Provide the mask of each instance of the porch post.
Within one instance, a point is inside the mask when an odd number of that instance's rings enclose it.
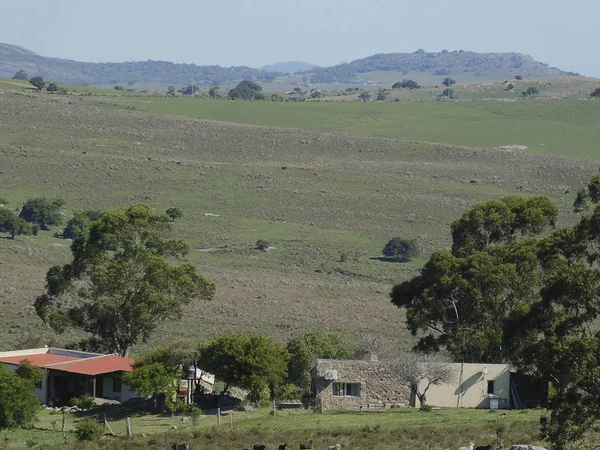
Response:
[[[92,377],[92,391],[90,396],[93,397],[97,396],[96,395],[96,376]]]

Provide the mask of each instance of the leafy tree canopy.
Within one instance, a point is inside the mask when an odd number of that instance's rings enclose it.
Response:
[[[287,350],[291,356],[288,363],[288,378],[289,382],[294,384],[306,391],[310,391],[310,367],[313,361],[318,358],[335,359],[351,359],[354,355],[354,351],[351,345],[344,341],[339,333],[318,331],[307,333],[296,337],[289,341],[287,345]]]
[[[14,239],[16,235],[31,235],[33,232],[31,225],[18,217],[16,213],[7,208],[0,206],[0,232],[9,233],[12,239]]]
[[[72,260],[68,265],[50,267],[46,277],[46,293],[37,298],[35,305],[37,314],[58,333],[70,328],[86,332],[97,338],[113,352],[126,356],[131,347],[139,342],[145,342],[163,321],[180,317],[186,305],[194,299],[211,299],[214,294],[214,285],[199,274],[194,266],[188,263],[176,265],[170,261],[183,256],[188,252],[188,246],[181,240],[169,238],[170,220],[166,214],[157,213],[145,205],[139,204],[126,208],[120,208],[107,213],[91,225],[87,238],[74,240],[71,246]]]
[[[392,85],[393,90],[394,89],[403,89],[407,88],[411,90],[415,89],[419,89],[421,87],[416,81],[412,80],[405,80],[407,81],[398,82]]]
[[[94,210],[88,210],[86,211],[76,213],[67,223],[62,234],[63,239],[74,239],[86,237],[89,232],[89,229],[92,223],[102,217],[103,212]]]
[[[555,229],[547,235],[540,237],[541,233],[554,225],[557,210],[546,197],[510,198],[478,205],[453,224],[453,251],[435,251],[419,276],[394,287],[391,296],[394,304],[407,309],[407,326],[412,332],[429,331],[428,335],[421,338],[418,346],[426,351],[445,347],[455,359],[471,362],[510,362],[523,371],[537,375],[550,383],[551,416],[542,422],[542,431],[556,450],[563,450],[586,434],[600,420],[600,397],[598,361],[600,357],[600,335],[595,324],[600,316],[600,218],[600,176],[596,176],[578,195],[578,199],[591,200],[594,208],[581,210],[580,222],[574,226]]]
[[[252,100],[257,99],[257,95],[259,97],[263,87],[250,80],[243,80],[234,88],[229,91],[228,98],[233,99]]]
[[[409,240],[398,237],[394,237],[386,244],[382,251],[383,255],[389,258],[392,258],[397,261],[408,261],[412,258],[418,256],[419,252],[420,252],[418,244],[413,240]]]
[[[449,87],[457,83],[456,82],[453,78],[448,77],[444,79],[442,83],[444,86]]]
[[[23,70],[19,70],[13,77],[13,79],[18,80],[28,80],[29,78],[29,76],[27,72]]]
[[[31,84],[39,90],[41,91],[46,85],[46,83],[43,77],[39,76],[35,76],[37,77],[34,77],[29,80]]]
[[[535,87],[530,87],[528,88],[522,92],[522,96],[526,97],[527,96],[531,96],[538,95],[539,93],[538,89]]]
[[[263,336],[221,335],[203,345],[200,350],[199,365],[203,369],[213,374],[225,383],[223,392],[227,392],[232,385],[249,390],[254,400],[259,401],[261,392],[266,388],[270,389],[272,397],[279,386],[283,384],[287,376],[287,364],[290,356],[286,349]]]
[[[34,371],[29,364],[25,363],[19,367],[16,371],[10,372],[2,365],[0,365],[0,429],[9,429],[29,425],[33,422],[41,404],[34,392],[36,382],[39,381],[39,372]]]
[[[62,217],[60,212],[60,208],[65,202],[61,199],[51,200],[47,198],[34,198],[26,201],[21,210],[19,217],[27,222],[36,224],[43,230],[48,230],[49,226],[58,225],[62,222]]]
[[[600,88],[596,88],[590,95],[592,97],[596,98],[600,98]]]

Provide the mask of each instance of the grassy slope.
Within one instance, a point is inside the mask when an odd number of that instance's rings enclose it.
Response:
[[[287,103],[214,101],[193,99],[147,98],[114,99],[115,104],[130,106],[147,111],[204,119],[280,127],[292,127],[310,130],[341,131],[357,135],[396,138],[489,148],[507,145],[527,145],[530,152],[595,159],[600,159],[597,143],[600,139],[600,101],[556,100],[522,100],[515,102],[374,102],[370,103],[350,102],[321,102]]]
[[[340,443],[342,448],[357,450],[405,450],[417,448],[427,448],[431,450],[454,448],[471,441],[479,445],[487,445],[494,439],[496,430],[500,425],[505,427],[504,441],[507,449],[512,443],[542,443],[537,434],[540,411],[511,411],[491,413],[484,410],[448,409],[426,413],[408,409],[382,412],[351,413],[315,413],[308,411],[280,411],[276,417],[269,416],[269,410],[262,409],[251,413],[243,412],[234,412],[232,429],[228,417],[223,417],[221,427],[216,427],[216,416],[203,416],[195,426],[190,421],[182,424],[177,416],[172,420],[170,416],[132,415],[132,429],[135,437],[127,443],[127,448],[167,449],[175,442],[188,442],[192,448],[210,448],[216,450],[237,450],[261,443],[272,449],[285,442],[289,444],[290,449],[298,448],[298,443],[313,440],[315,448],[323,448]],[[63,441],[61,432],[52,432],[52,421],[58,421],[58,430],[63,416],[59,413],[43,411],[34,429],[9,432],[7,436],[12,448],[23,448],[27,439],[34,439],[41,443],[60,445]],[[74,443],[75,436],[69,431],[82,416],[94,413],[101,417],[106,413],[110,425],[117,438],[109,438],[100,443],[80,444],[75,448],[92,449],[123,449],[125,430],[125,416],[123,412],[108,408],[75,415],[69,415],[67,425],[67,440]],[[179,429],[175,431],[170,429],[175,424]]]
[[[383,244],[395,234],[420,240],[425,256],[432,250],[449,245],[448,225],[473,203],[502,195],[544,193],[557,201],[563,213],[561,223],[573,223],[574,217],[569,211],[574,192],[590,179],[597,167],[597,162],[496,151],[487,151],[347,135],[218,123],[158,115],[98,103],[98,98],[47,95],[33,96],[0,95],[0,149],[2,161],[2,193],[14,207],[33,196],[63,197],[66,201],[66,213],[87,208],[107,209],[142,201],[163,211],[170,206],[181,206],[186,215],[174,225],[175,232],[192,243],[189,259],[217,283],[217,297],[212,303],[193,303],[180,323],[165,325],[148,346],[174,339],[197,340],[226,331],[258,332],[284,338],[312,329],[340,329],[351,339],[378,332],[409,346],[411,339],[402,326],[403,314],[389,303],[388,293],[393,283],[415,274],[423,259],[405,265],[378,261]],[[0,302],[5,313],[0,318],[0,345],[10,347],[29,334],[50,337],[49,332],[41,330],[32,308],[33,299],[43,290],[43,275],[50,265],[68,262],[68,244],[46,232],[37,237],[19,237],[14,241],[0,238]],[[275,249],[263,253],[252,248],[258,239],[267,239]],[[194,102],[189,104],[221,107],[230,102]],[[230,103],[243,108],[247,103]],[[188,104],[175,101],[168,105]]]

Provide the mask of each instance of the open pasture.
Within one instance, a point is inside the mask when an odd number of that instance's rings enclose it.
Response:
[[[304,102],[252,102],[200,99],[154,97],[125,97],[107,100],[116,105],[130,107],[149,112],[201,119],[275,127],[348,133],[352,135],[442,143],[491,149],[497,147],[512,145],[526,145],[530,153],[593,159],[600,159],[600,152],[597,145],[600,140],[600,101],[590,100],[552,100],[516,98],[512,101],[380,102],[340,102],[336,101]]]

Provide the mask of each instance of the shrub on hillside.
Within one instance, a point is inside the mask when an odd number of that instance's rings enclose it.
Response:
[[[389,241],[382,250],[383,255],[389,258],[392,258],[397,261],[408,261],[412,258],[418,256],[420,251],[417,243],[413,240],[409,240],[398,237],[394,237]]]
[[[538,89],[534,87],[530,87],[526,89],[528,90],[523,91],[522,94],[523,97],[538,95],[539,93]]]
[[[93,441],[99,439],[104,433],[104,428],[95,418],[91,417],[87,417],[79,421],[75,426],[75,435],[79,441]]]
[[[600,88],[597,88],[595,91],[590,94],[590,96],[596,98],[600,98]]]
[[[270,246],[269,242],[265,240],[261,239],[260,239],[256,242],[256,246],[255,248],[262,251],[266,251]]]

